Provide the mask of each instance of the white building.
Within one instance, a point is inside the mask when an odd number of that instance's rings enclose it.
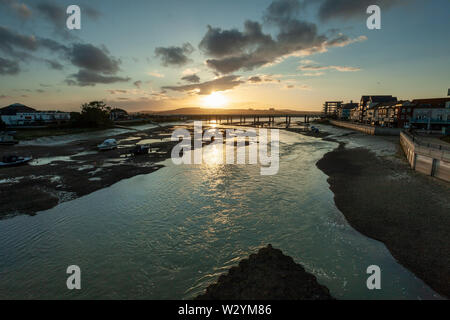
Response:
[[[49,124],[65,122],[70,120],[70,113],[65,112],[51,111],[38,111],[32,108],[30,108],[21,104],[14,104],[1,109],[0,108],[0,113],[2,121],[8,126],[30,126],[49,125]]]

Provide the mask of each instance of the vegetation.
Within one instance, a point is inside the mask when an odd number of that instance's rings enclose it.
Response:
[[[6,128],[6,125],[2,120],[0,117],[0,131],[3,130],[7,129]]]
[[[103,128],[112,127],[113,123],[110,118],[111,107],[107,106],[103,101],[91,101],[93,102],[83,104],[81,108],[81,113],[71,113],[71,123],[73,127],[84,128]]]

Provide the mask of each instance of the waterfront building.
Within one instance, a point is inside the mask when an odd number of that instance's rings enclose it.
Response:
[[[0,115],[3,122],[8,126],[44,126],[52,124],[57,124],[69,121],[70,119],[70,113],[66,112],[52,111],[38,111],[34,109],[24,105],[17,103],[0,109]]]
[[[351,111],[358,108],[358,104],[351,101],[350,103],[342,104],[338,107],[337,112],[337,117],[342,120],[347,120],[351,119]]]
[[[421,129],[434,130],[441,130],[444,128],[450,128],[450,97],[448,98],[418,99],[411,101],[412,107],[410,112],[406,111],[404,113],[410,116],[410,123],[412,127]]]
[[[366,95],[361,97],[360,103],[358,108],[359,112],[359,117],[358,121],[363,123],[370,124],[375,116],[375,107],[383,103],[388,103],[397,102],[397,98],[390,95],[386,95],[372,96]]]

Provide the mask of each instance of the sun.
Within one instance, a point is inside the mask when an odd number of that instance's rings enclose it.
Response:
[[[226,106],[226,105],[228,101],[226,97],[222,94],[219,92],[214,92],[209,95],[203,98],[203,105],[206,107],[215,108],[222,107]]]

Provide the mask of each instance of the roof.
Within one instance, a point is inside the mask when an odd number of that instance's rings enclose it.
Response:
[[[36,110],[34,109],[19,103],[16,103],[0,109],[0,114],[3,115],[15,115],[18,113],[29,113],[36,112]]]
[[[397,98],[392,96],[393,95],[376,95],[372,96],[362,96],[361,99],[363,101],[371,101],[374,103],[380,103],[384,102],[397,101]]]
[[[450,97],[448,98],[440,98],[420,99],[416,99],[412,101],[412,104],[417,106],[421,106],[440,107],[445,107],[446,102],[450,102]]]
[[[359,106],[358,103],[345,103],[347,104],[343,104],[340,106],[344,109],[350,109],[357,108]]]

